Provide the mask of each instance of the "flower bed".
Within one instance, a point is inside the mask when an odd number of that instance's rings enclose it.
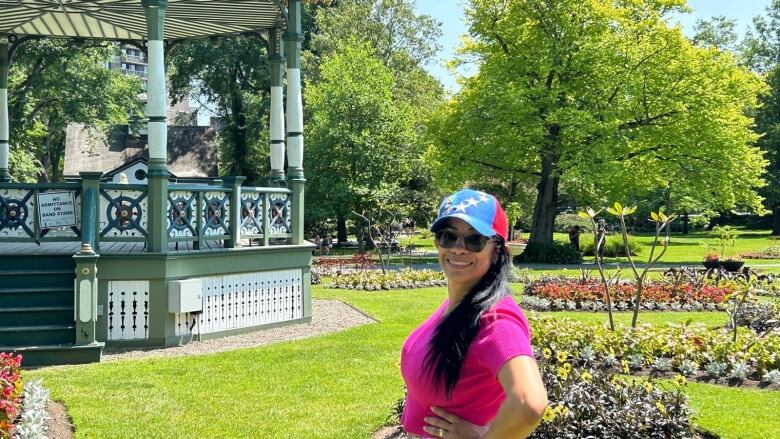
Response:
[[[595,369],[582,369],[574,368],[565,354],[554,358],[542,359],[539,363],[550,403],[539,426],[528,438],[577,438],[582,437],[605,438],[652,438],[656,437],[691,438],[694,434],[691,418],[692,411],[683,390],[685,379],[677,380],[672,390],[664,390],[651,381],[622,380],[611,374]]]
[[[14,423],[19,413],[19,409],[21,402],[22,389],[20,369],[22,357],[0,352],[0,439],[6,439],[12,437],[14,433]]]
[[[49,391],[42,386],[41,380],[35,380],[24,383],[24,405],[16,429],[16,437],[27,439],[47,439],[47,434],[46,421],[48,417],[47,406],[49,398]]]
[[[375,268],[376,263],[373,255],[368,253],[358,253],[350,257],[317,257],[312,260],[312,272],[316,272],[320,276],[329,277],[345,272],[357,270],[366,270]]]
[[[530,309],[545,310],[584,310],[597,311],[606,309],[606,298],[603,284],[592,279],[576,279],[561,277],[545,277],[529,283],[525,287],[523,304]],[[722,309],[725,296],[733,291],[733,287],[729,285],[707,285],[679,284],[667,281],[648,283],[643,289],[642,298],[642,307],[646,309],[690,311],[713,310]],[[637,288],[633,284],[619,282],[610,286],[610,294],[616,310],[632,309]]]
[[[731,333],[724,329],[711,330],[702,325],[672,325],[664,327],[657,327],[645,324],[633,329],[618,324],[614,332],[602,325],[587,324],[567,319],[556,319],[531,313],[529,317],[533,328],[533,344],[547,358],[563,351],[577,365],[587,365],[598,368],[614,368],[627,373],[633,370],[666,374],[676,371],[684,375],[704,379],[731,378],[735,380],[747,379],[768,384],[776,384],[775,378],[780,379],[780,334],[774,333],[761,338],[752,331],[741,331],[736,342],[732,342]]]
[[[745,259],[780,259],[780,246],[770,246],[755,252],[751,252],[741,253],[740,256]]]
[[[332,288],[370,291],[399,289],[418,288],[446,285],[446,279],[442,273],[429,270],[420,270],[405,269],[401,270],[389,270],[383,274],[381,270],[366,270],[349,273],[340,274],[334,277],[331,282],[324,285],[327,288]]]

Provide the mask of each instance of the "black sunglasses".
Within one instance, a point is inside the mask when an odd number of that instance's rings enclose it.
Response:
[[[438,245],[443,248],[448,249],[454,248],[461,237],[463,240],[465,249],[471,252],[479,252],[483,250],[490,238],[477,233],[465,235],[460,235],[448,230],[440,230],[435,233],[435,238]]]

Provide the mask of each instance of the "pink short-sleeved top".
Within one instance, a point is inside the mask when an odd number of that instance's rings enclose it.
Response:
[[[423,372],[425,357],[429,349],[429,343],[436,327],[444,317],[448,304],[448,299],[424,322],[408,336],[403,346],[401,356],[401,372],[407,388],[407,395],[401,423],[406,432],[424,437],[431,437],[423,429],[425,416],[437,416],[431,411],[430,406],[440,407],[476,425],[485,425],[492,421],[505,397],[504,391],[498,379],[498,374],[505,361],[517,356],[534,356],[532,349],[529,324],[522,311],[511,296],[506,296],[481,316],[477,334],[466,355],[459,380],[449,400],[445,397],[443,389],[433,386],[428,372]]]

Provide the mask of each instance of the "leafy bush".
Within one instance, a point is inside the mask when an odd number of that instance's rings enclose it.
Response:
[[[36,380],[25,383],[24,387],[24,404],[23,409],[16,427],[16,437],[27,439],[47,439],[47,432],[45,422],[48,417],[47,408],[49,397],[49,391],[43,387],[40,380]]]
[[[332,282],[325,284],[325,288],[332,288],[362,290],[370,291],[428,287],[446,285],[446,279],[443,273],[430,270],[420,270],[404,269],[402,270],[390,270],[383,274],[381,270],[374,270],[356,271],[351,273],[341,274],[333,278]]]
[[[622,237],[618,236],[608,236],[606,240],[604,251],[604,257],[622,257],[626,256],[624,243]],[[595,246],[592,238],[584,241],[582,246],[582,250],[585,255],[594,256],[594,250]],[[636,255],[641,251],[641,245],[629,237],[628,242],[632,257]]]
[[[564,360],[555,363],[555,357],[540,362],[540,367],[550,403],[542,422],[528,438],[581,438],[586,437],[614,439],[637,438],[690,438],[694,435],[691,420],[692,411],[683,392],[684,380],[671,391],[662,390],[651,381],[621,380],[611,374],[592,369],[577,369]]]
[[[529,242],[526,247],[523,253],[514,258],[514,262],[519,263],[539,263],[562,264],[582,264],[582,255],[568,243],[553,241],[552,245],[542,245],[538,243]]]
[[[14,433],[14,422],[18,415],[21,399],[22,389],[20,369],[22,359],[21,355],[15,356],[11,354],[0,352],[0,438],[4,439],[12,437]]]
[[[780,306],[775,304],[758,302],[754,303],[746,302],[739,308],[735,317],[735,322],[737,326],[745,327],[749,328],[758,333],[762,333],[776,328],[780,328]]]
[[[591,221],[582,217],[575,213],[564,213],[556,216],[554,224],[554,230],[557,232],[566,233],[575,226],[580,226],[581,236],[580,240],[588,233],[593,233],[593,227]]]
[[[780,259],[780,246],[771,246],[760,250],[756,252],[748,252],[740,254],[741,257],[745,259]]]
[[[685,368],[687,373],[694,373],[688,369],[695,368],[710,375],[743,376],[758,381],[762,380],[765,373],[774,369],[780,369],[780,333],[771,333],[763,337],[751,331],[741,332],[736,342],[732,341],[730,333],[721,329],[710,329],[701,324],[687,325],[653,326],[644,323],[636,328],[617,325],[614,332],[604,325],[583,323],[568,319],[560,319],[529,313],[529,318],[534,334],[532,341],[535,348],[541,351],[564,351],[576,359],[585,347],[593,358],[589,363],[592,367],[613,367],[615,363],[622,364],[626,374],[632,369],[648,368],[665,364],[660,358],[668,359],[672,368],[678,370]]]

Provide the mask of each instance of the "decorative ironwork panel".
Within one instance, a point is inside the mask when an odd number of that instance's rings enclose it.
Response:
[[[216,191],[204,192],[204,208],[202,213],[203,223],[203,235],[207,236],[222,235],[229,235],[230,213],[230,207],[229,194],[225,192]]]
[[[81,221],[81,190],[74,191],[74,207],[77,226],[69,227],[45,228],[40,230],[40,238],[59,238],[63,237],[68,238],[79,238],[81,235],[80,227]]]
[[[34,189],[0,189],[0,237],[17,238],[35,238],[35,224],[36,218]]]
[[[269,206],[269,221],[268,228],[270,236],[277,235],[291,234],[290,208],[291,198],[291,194],[277,193],[272,193],[269,197],[270,201]]]
[[[110,281],[108,285],[108,302],[107,306],[108,340],[149,339],[149,281]]]
[[[197,235],[197,229],[195,213],[197,209],[197,194],[190,191],[170,191],[168,195],[168,212],[169,212],[167,224],[168,237],[192,237]]]
[[[147,192],[136,190],[110,190],[101,190],[99,226],[101,237],[147,237]]]
[[[242,220],[240,229],[242,236],[261,235],[264,233],[263,220],[264,216],[263,199],[265,194],[256,192],[241,192],[241,210]]]
[[[205,277],[203,281],[204,289],[203,296],[204,304],[203,313],[199,315],[198,330],[202,333],[209,333],[299,319],[303,316],[302,269],[283,270]]]

